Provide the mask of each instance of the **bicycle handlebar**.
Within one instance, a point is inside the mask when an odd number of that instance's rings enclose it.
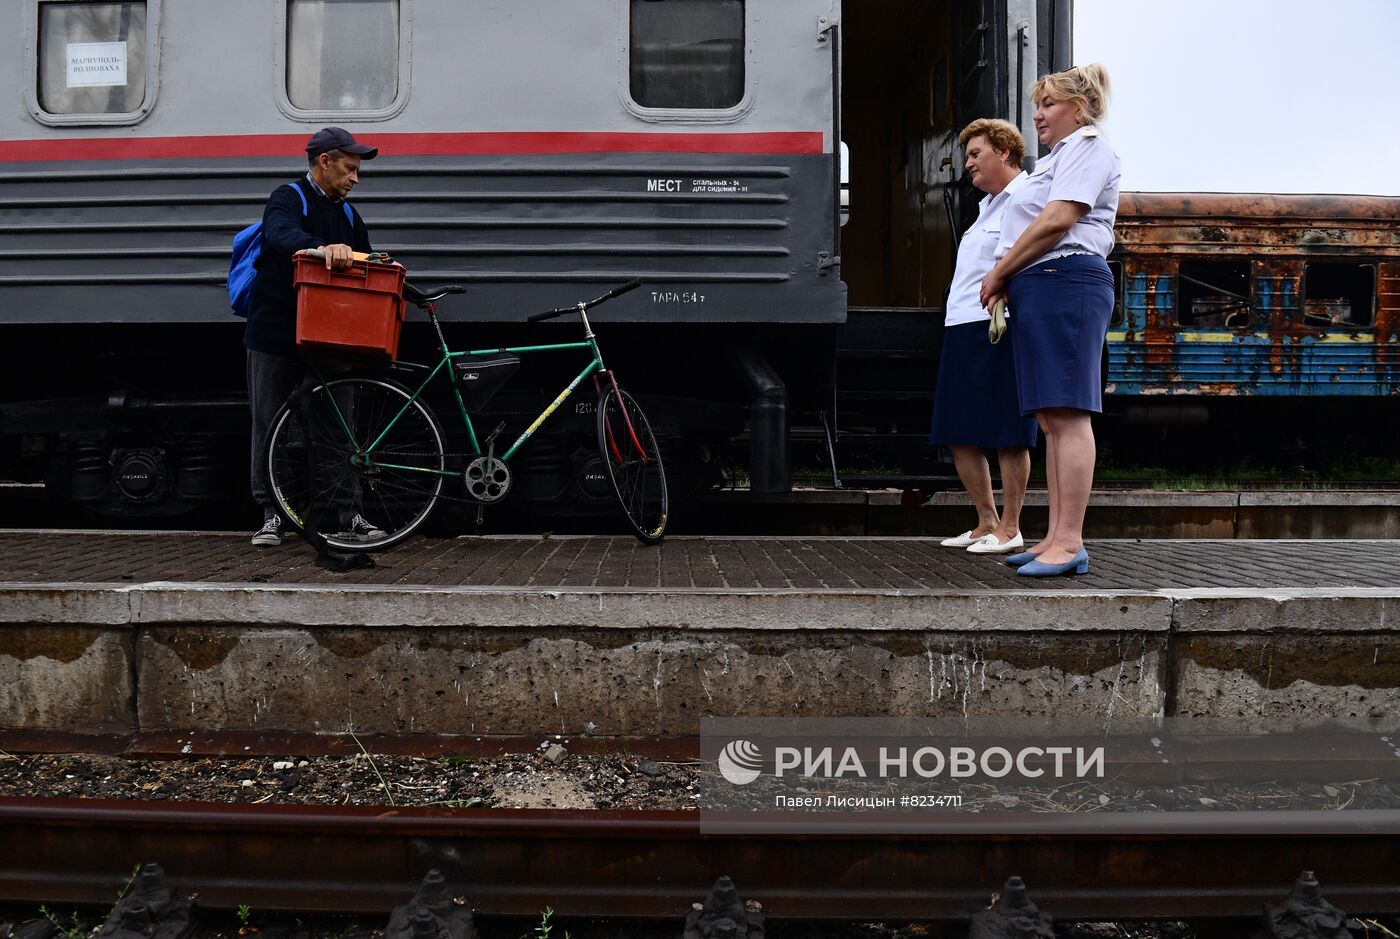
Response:
[[[613,289],[594,299],[572,306],[555,309],[527,316],[527,322],[537,322],[556,317],[567,313],[576,312],[581,308],[586,310],[642,286],[642,279],[634,279]]]

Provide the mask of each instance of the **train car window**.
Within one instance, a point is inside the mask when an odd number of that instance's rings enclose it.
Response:
[[[376,111],[391,107],[399,96],[400,0],[289,0],[287,27],[286,84],[287,97],[292,106],[303,111]]]
[[[736,107],[743,100],[745,85],[745,0],[630,0],[629,80],[632,99],[642,108],[718,110]]]
[[[1250,325],[1250,266],[1248,262],[1220,262],[1182,261],[1179,266],[1177,279],[1178,299],[1176,306],[1179,325],[1199,329],[1241,328]]]
[[[36,90],[38,108],[44,115],[127,116],[139,113],[147,102],[147,0],[128,0],[124,2],[68,2],[43,2],[38,7],[38,26]]]
[[[1376,265],[1371,263],[1310,262],[1304,266],[1304,319],[1307,324],[1316,326],[1367,327],[1374,325],[1376,300]]]
[[[1124,322],[1124,289],[1123,262],[1114,260],[1108,263],[1114,282],[1114,305],[1109,326],[1113,328],[1121,327]]]

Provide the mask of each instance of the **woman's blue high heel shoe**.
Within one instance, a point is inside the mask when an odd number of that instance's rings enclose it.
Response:
[[[1084,574],[1088,572],[1089,560],[1086,549],[1082,547],[1069,561],[1062,564],[1049,564],[1034,560],[1023,565],[1018,570],[1018,574],[1023,576],[1044,577],[1057,576],[1069,573]]]
[[[1027,551],[1010,555],[1004,559],[1004,563],[1013,567],[1020,567],[1035,560],[1037,555]]]

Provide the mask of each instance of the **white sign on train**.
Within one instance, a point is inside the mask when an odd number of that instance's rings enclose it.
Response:
[[[665,303],[680,303],[684,304],[699,303],[704,303],[706,299],[705,295],[694,291],[651,291],[652,302],[656,304]]]
[[[67,87],[98,87],[125,86],[127,82],[127,42],[103,42],[99,43],[70,43],[66,45],[67,61]]]

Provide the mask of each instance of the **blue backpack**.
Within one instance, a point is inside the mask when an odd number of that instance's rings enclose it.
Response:
[[[246,318],[250,312],[252,289],[256,274],[256,264],[263,248],[262,221],[257,221],[234,235],[227,286],[227,291],[232,312],[239,317]],[[309,212],[306,196],[299,185],[291,184],[301,201],[304,218]],[[354,218],[348,201],[342,203],[347,220],[353,228]]]

